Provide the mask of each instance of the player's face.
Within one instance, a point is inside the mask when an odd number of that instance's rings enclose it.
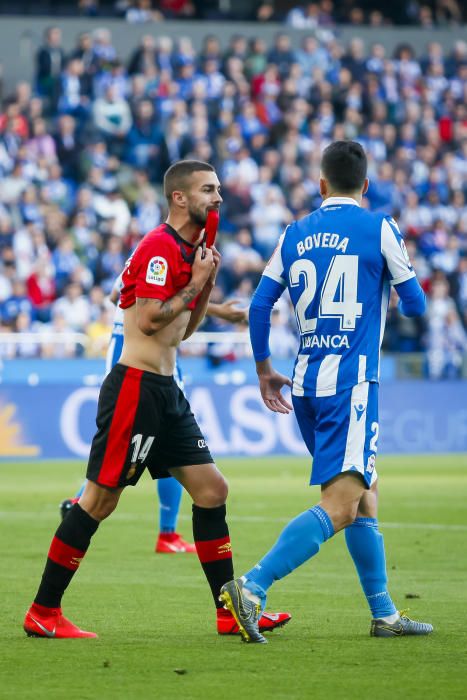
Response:
[[[188,208],[188,212],[193,223],[204,228],[208,211],[212,209],[219,210],[222,199],[220,192],[220,183],[215,172],[207,171],[194,172],[191,178],[191,187],[186,193]]]

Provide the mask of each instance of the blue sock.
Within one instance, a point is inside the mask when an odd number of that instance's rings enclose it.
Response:
[[[77,492],[74,498],[80,498],[84,491],[85,487],[87,483],[87,479],[86,479],[81,486]]]
[[[331,520],[325,511],[320,506],[316,506],[302,513],[292,520],[283,530],[274,546],[260,561],[255,567],[245,574],[245,578],[258,586],[265,592],[271,586],[273,582],[286,576],[317,553],[321,544],[334,535],[334,530]],[[256,591],[252,587],[252,592]]]
[[[173,477],[157,480],[157,488],[160,502],[159,507],[159,521],[160,532],[165,533],[170,533],[175,532],[176,528],[181,499],[182,493],[182,485]]]
[[[378,530],[378,520],[371,518],[359,517],[349,526],[345,530],[346,543],[359,575],[361,584],[369,605],[373,618],[387,617],[398,612],[387,590],[387,578],[383,535]]]

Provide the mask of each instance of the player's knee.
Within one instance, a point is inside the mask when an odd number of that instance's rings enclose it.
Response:
[[[357,516],[357,505],[351,506],[343,510],[342,515],[342,529],[349,526],[353,524]]]
[[[332,521],[335,533],[351,525],[355,521],[357,514],[357,503],[351,503],[349,504],[339,504],[338,506],[330,507],[324,507]]]
[[[80,502],[81,507],[94,519],[100,522],[104,520],[111,515],[111,513],[115,510],[117,503],[109,501],[108,502],[88,503],[85,502],[83,503]]]
[[[98,521],[106,519],[115,509],[118,503],[120,491],[113,491],[104,489],[94,484],[90,487],[86,487],[85,491],[80,499],[79,504],[91,517]]]
[[[217,478],[213,479],[210,483],[205,485],[203,489],[199,491],[195,498],[196,504],[207,508],[213,508],[222,505],[226,502],[228,494],[228,484],[224,477],[219,473]]]

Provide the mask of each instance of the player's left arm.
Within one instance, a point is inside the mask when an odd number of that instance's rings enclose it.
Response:
[[[419,316],[425,312],[426,304],[426,297],[418,281],[398,226],[392,217],[385,217],[382,222],[381,233],[381,251],[386,261],[391,283],[399,295],[399,309],[405,315],[410,317]]]
[[[272,310],[276,302],[282,294],[286,286],[282,261],[281,248],[285,233],[283,234],[276,249],[263,274],[253,297],[249,313],[250,336],[263,402],[272,412],[287,413],[293,408],[283,396],[280,390],[285,386],[291,386],[292,382],[289,378],[275,371],[270,358],[269,339],[271,325],[270,320]]]
[[[191,336],[198,328],[204,319],[208,308],[210,295],[215,285],[216,279],[221,257],[220,254],[214,246],[211,248],[213,257],[214,267],[199,296],[195,307],[192,311],[183,339],[184,341]]]

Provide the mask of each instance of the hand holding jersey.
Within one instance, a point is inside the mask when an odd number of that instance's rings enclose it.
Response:
[[[193,532],[198,555],[218,609],[224,607],[218,599],[222,585],[233,578],[232,556],[225,509],[227,484],[214,464],[207,445],[185,397],[173,379],[176,349],[190,326],[194,328],[204,314],[220,260],[217,250],[209,250],[204,259],[194,245],[210,209],[219,207],[222,200],[218,178],[212,166],[198,161],[183,161],[173,165],[164,176],[164,188],[169,204],[168,222],[143,238],[125,268],[120,306],[124,309],[124,344],[121,359],[105,379],[100,392],[96,422],[99,429],[93,438],[87,472],[88,482],[79,503],[75,504],[61,524],[53,538],[39,590],[24,622],[24,630],[30,635],[65,637],[96,637],[94,633],[83,632],[63,617],[60,606],[63,594],[80,564],[101,521],[114,511],[125,486],[136,484],[146,467],[155,479],[172,474],[193,497]]]

